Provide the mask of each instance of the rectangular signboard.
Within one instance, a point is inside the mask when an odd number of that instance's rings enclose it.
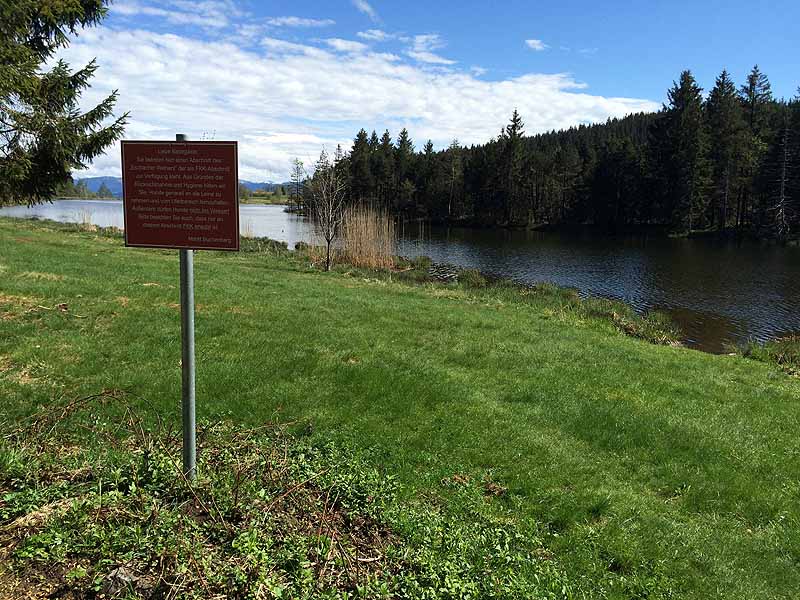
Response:
[[[183,249],[239,250],[238,159],[236,142],[178,142],[122,141],[122,158],[125,246]]]

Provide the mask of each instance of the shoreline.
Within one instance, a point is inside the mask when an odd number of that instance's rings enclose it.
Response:
[[[640,320],[645,323],[654,316],[657,322],[655,329],[647,325],[648,332],[643,336],[662,340],[655,342],[679,345],[683,348],[707,354],[722,356],[734,354],[752,356],[770,356],[775,354],[774,347],[784,347],[788,339],[792,347],[796,344],[800,345],[799,332],[786,331],[774,337],[759,341],[752,340],[726,343],[721,347],[710,347],[706,342],[691,339],[681,330],[679,322],[670,315],[672,308],[638,309],[621,299],[611,296],[586,293],[578,288],[562,286],[544,281],[527,283],[470,268],[444,262],[436,262],[425,256],[414,258],[397,255],[396,260],[402,264],[411,264],[421,260],[436,268],[440,274],[428,273],[431,281],[445,285],[458,281],[458,274],[465,273],[470,280],[481,280],[479,287],[500,287],[517,289],[521,292],[546,288],[556,290],[565,298],[575,298],[577,302],[584,302],[608,305],[603,309],[605,317],[612,322],[616,319],[618,329],[629,330],[629,334],[639,338],[642,334],[637,330],[636,322]],[[44,224],[112,235],[122,235],[122,230],[115,227],[103,227],[78,223],[67,223],[34,216],[30,217],[1,217]],[[287,243],[267,238],[242,236],[242,252],[246,252],[245,247],[249,245],[259,248],[273,249],[282,247],[293,253],[306,252],[310,247],[307,243],[299,242],[300,250],[289,248]],[[441,277],[440,272],[449,271],[450,277]],[[336,263],[336,268],[349,266]],[[788,371],[793,372],[794,367],[790,367]]]
[[[101,202],[108,202],[113,201],[122,202],[122,197],[91,198],[73,197],[58,197],[60,198],[55,198],[49,203],[60,201],[75,201],[90,202],[94,201]],[[288,201],[281,200],[280,202],[258,201],[239,199],[239,205],[270,206],[289,206]]]

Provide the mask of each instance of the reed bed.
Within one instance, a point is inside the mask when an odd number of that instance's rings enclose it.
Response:
[[[342,228],[341,254],[344,261],[358,267],[381,269],[393,268],[395,264],[396,236],[395,223],[393,219],[385,210],[369,206],[354,206],[345,210]]]
[[[84,231],[93,232],[97,230],[97,228],[92,222],[92,212],[86,209],[82,209],[77,212],[78,222],[78,228]]]

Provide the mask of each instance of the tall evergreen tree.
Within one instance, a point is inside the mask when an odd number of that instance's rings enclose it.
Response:
[[[59,185],[68,181],[73,170],[84,168],[122,135],[127,115],[103,125],[112,115],[117,96],[116,90],[96,106],[85,112],[80,112],[78,105],[81,94],[88,87],[97,67],[94,61],[74,73],[62,59],[47,70],[46,66],[57,50],[68,45],[68,33],[75,33],[82,28],[96,25],[105,17],[107,0],[17,0],[3,3],[0,12],[0,204],[38,203],[52,199]]]
[[[429,209],[432,205],[435,197],[435,190],[434,186],[436,171],[436,158],[432,141],[428,140],[424,146],[422,154],[419,160],[419,171],[417,179],[417,190],[423,207],[422,211],[423,213],[425,208]],[[417,212],[421,212],[419,207],[417,207]]]
[[[109,187],[103,181],[98,189],[97,194],[98,198],[109,198],[114,197]]]
[[[742,172],[742,186],[737,207],[737,227],[742,228],[750,222],[754,211],[757,215],[759,221],[763,219],[765,207],[762,198],[758,198],[756,187],[764,158],[769,150],[767,137],[768,116],[769,108],[772,102],[771,86],[766,75],[755,65],[749,74],[745,83],[740,89],[740,98],[744,108],[749,136],[743,149]]]
[[[707,104],[708,124],[710,135],[710,155],[712,163],[712,184],[710,210],[707,220],[712,227],[721,230],[728,226],[731,203],[731,194],[737,189],[737,180],[746,134],[743,110],[734,84],[727,71],[723,70],[710,93]]]
[[[373,187],[371,165],[371,151],[369,139],[365,130],[361,129],[354,140],[352,149],[350,155],[350,167],[351,171],[350,176],[352,182],[350,191],[352,200],[362,203],[369,198]]]
[[[771,85],[766,75],[760,71],[756,64],[748,75],[746,82],[740,89],[740,97],[745,109],[747,122],[751,131],[756,135],[763,136],[765,126],[767,117],[767,110],[772,98]]]
[[[668,92],[669,103],[665,108],[666,130],[666,153],[663,166],[668,172],[668,204],[671,226],[675,231],[691,233],[699,224],[698,213],[702,211],[703,203],[709,180],[707,131],[703,111],[702,91],[691,72],[687,70],[682,73],[679,80]]]
[[[501,142],[503,146],[502,155],[504,204],[506,223],[512,223],[517,222],[520,213],[522,202],[521,192],[522,188],[523,160],[523,149],[522,140],[524,133],[524,124],[519,113],[515,108],[510,121],[501,134]]]
[[[396,187],[396,196],[395,201],[397,205],[407,208],[413,204],[416,191],[416,189],[411,180],[414,157],[414,145],[406,128],[403,128],[398,137],[395,155],[396,162],[395,173],[396,179],[395,183]]]
[[[387,129],[382,136],[380,142],[376,156],[376,170],[375,174],[377,182],[377,193],[379,201],[387,208],[391,209],[393,206],[395,187],[395,165],[394,146],[391,135]]]

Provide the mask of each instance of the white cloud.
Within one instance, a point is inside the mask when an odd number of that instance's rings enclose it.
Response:
[[[365,31],[359,32],[356,35],[361,38],[366,40],[371,41],[381,42],[390,40],[396,37],[394,34],[390,34],[382,30],[376,29],[370,29]]]
[[[326,51],[316,47],[290,42],[275,38],[267,37],[261,40],[261,45],[267,50],[269,54],[279,55],[292,54],[303,54],[311,56],[325,56],[330,55]]]
[[[242,24],[236,26],[236,32],[238,36],[247,40],[251,40],[259,36],[263,33],[264,29],[261,25],[255,24]]]
[[[529,39],[525,40],[525,44],[531,49],[535,51],[544,51],[550,47],[541,40],[537,39]]]
[[[479,66],[473,66],[469,69],[475,76],[479,77],[485,75],[488,71],[487,69]]]
[[[336,38],[330,38],[325,40],[328,45],[336,51],[350,53],[363,52],[367,50],[368,46],[360,42]]]
[[[130,17],[140,16],[158,17],[161,22],[177,25],[197,26],[207,29],[220,29],[228,27],[232,20],[246,15],[230,0],[204,0],[196,3],[190,0],[165,0],[161,2],[155,2],[151,0],[124,0],[113,5],[114,14]]]
[[[315,19],[292,16],[284,16],[282,17],[272,17],[267,20],[267,24],[276,27],[325,27],[335,25],[335,21],[331,19]]]
[[[585,85],[564,74],[531,74],[495,81],[478,78],[467,69],[436,70],[393,55],[362,50],[342,53],[325,40],[313,45],[266,37],[257,46],[244,40],[202,40],[183,35],[102,27],[84,31],[61,55],[76,68],[97,56],[99,68],[83,99],[84,108],[94,106],[113,89],[121,91],[116,113],[132,112],[125,139],[169,140],[177,131],[199,140],[205,132],[213,132],[214,139],[240,141],[240,177],[251,180],[286,180],[292,156],[312,163],[323,145],[332,150],[340,142],[346,149],[359,128],[397,131],[405,125],[418,142],[431,138],[438,148],[446,147],[454,137],[466,144],[486,142],[506,123],[515,106],[524,117],[529,135],[585,122],[600,122],[633,112],[658,109],[658,103],[635,99],[602,97],[585,93]],[[119,175],[119,151],[117,146],[95,161],[87,175]]]
[[[407,51],[407,55],[420,62],[439,65],[451,65],[456,64],[456,61],[445,58],[432,52],[445,46],[438,34],[414,35],[411,48]]]
[[[352,0],[353,5],[361,12],[365,14],[374,22],[378,23],[380,22],[380,18],[374,8],[370,4],[367,0]]]

